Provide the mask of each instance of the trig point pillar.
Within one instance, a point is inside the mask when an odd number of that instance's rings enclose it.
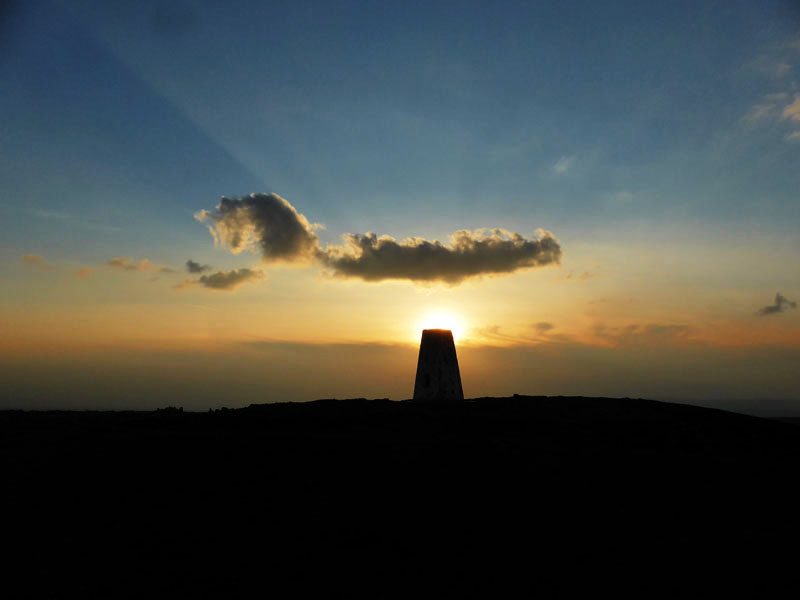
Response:
[[[422,333],[414,391],[413,399],[419,401],[462,401],[464,398],[453,336],[451,330],[435,329],[425,329]]]

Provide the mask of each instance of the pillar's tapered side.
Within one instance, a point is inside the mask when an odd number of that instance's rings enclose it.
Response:
[[[464,398],[455,346],[451,330],[429,329],[422,332],[413,399],[420,401],[462,401]]]

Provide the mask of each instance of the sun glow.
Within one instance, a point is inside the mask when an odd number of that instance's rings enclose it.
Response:
[[[462,336],[465,330],[462,319],[458,315],[447,312],[431,312],[419,320],[416,324],[414,331],[414,336],[415,342],[419,341],[422,330],[427,329],[446,329],[451,330],[456,343]]]

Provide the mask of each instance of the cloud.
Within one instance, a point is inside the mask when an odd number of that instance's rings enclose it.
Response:
[[[497,344],[505,346],[508,345],[526,345],[532,343],[532,339],[528,337],[509,334],[502,331],[500,325],[492,325],[490,326],[472,329],[469,337],[474,340],[476,339],[485,344],[487,343],[491,345]]]
[[[142,259],[138,262],[131,262],[132,259],[128,257],[119,257],[110,259],[106,264],[111,267],[119,270],[141,272],[149,272],[170,273],[175,272],[170,267],[154,265],[149,259],[145,258]]]
[[[790,74],[793,68],[791,62],[791,57],[786,55],[784,49],[777,47],[766,53],[758,55],[757,57],[743,65],[743,69],[746,73],[771,79],[780,79]]]
[[[571,343],[573,340],[572,336],[565,334],[557,334],[551,333],[555,326],[548,322],[540,322],[529,325],[535,331],[532,335],[524,333],[507,333],[498,325],[471,329],[468,339],[472,340],[473,345],[479,345],[484,344],[492,346],[513,346],[517,347],[534,346],[541,344],[560,344]]]
[[[785,106],[781,114],[782,118],[793,121],[797,121],[800,122],[800,96],[795,96],[794,100],[790,105]]]
[[[784,129],[784,140],[792,142],[800,138],[800,132],[796,128],[800,123],[800,96],[797,92],[797,78],[794,74],[800,65],[800,35],[767,45],[760,54],[743,65],[743,71],[762,80],[761,84],[773,92],[763,94],[758,102],[742,117],[742,121],[751,126],[766,124],[770,126],[783,125],[777,130]],[[786,132],[786,127],[792,127]]]
[[[555,173],[559,175],[563,175],[567,173],[571,168],[575,160],[575,156],[562,156],[554,165],[552,168]]]
[[[259,270],[254,270],[247,268],[241,268],[228,271],[221,270],[211,274],[202,276],[198,279],[185,281],[175,287],[182,289],[196,285],[199,285],[213,290],[224,291],[233,291],[240,286],[246,283],[256,280],[264,278],[264,273]]]
[[[229,247],[235,255],[246,249],[260,249],[263,262],[301,262],[313,259],[319,251],[318,239],[314,231],[320,227],[313,225],[288,202],[276,194],[259,193],[239,198],[222,197],[221,202],[213,212],[202,210],[194,216],[200,222],[211,221],[210,231],[218,242]]]
[[[778,292],[776,294],[774,304],[765,306],[758,310],[756,314],[762,316],[766,316],[784,312],[788,309],[797,309],[797,303],[788,299]]]
[[[789,64],[785,62],[779,62],[771,66],[770,72],[775,78],[780,78],[790,73],[793,67]]]
[[[92,276],[94,271],[92,267],[87,266],[79,269],[76,273],[76,276],[81,279],[87,279]]]
[[[440,281],[455,284],[467,278],[487,274],[511,273],[521,269],[558,263],[562,254],[559,244],[550,232],[540,231],[539,238],[527,239],[519,234],[500,229],[462,230],[451,236],[450,245],[413,237],[401,243],[388,236],[377,237],[374,233],[345,235],[345,246],[329,246],[321,257],[323,264],[332,270],[335,276],[359,278],[366,281],[379,281],[389,279],[403,279],[420,282]]]
[[[586,271],[576,274],[572,270],[563,278],[566,280],[573,280],[581,282],[586,281],[586,280],[595,276],[593,273]]]
[[[650,324],[643,326],[637,324],[609,327],[601,324],[594,327],[594,332],[596,337],[611,343],[615,347],[643,346],[656,345],[681,345],[691,341],[690,335],[695,331],[689,326],[670,324]]]
[[[391,279],[456,284],[467,278],[481,275],[511,273],[521,269],[559,263],[562,253],[559,243],[551,233],[539,230],[538,237],[529,240],[519,234],[500,229],[461,230],[452,235],[449,244],[412,237],[400,243],[390,236],[378,236],[373,233],[344,235],[344,245],[329,245],[323,250],[315,233],[321,226],[313,225],[288,202],[275,194],[261,193],[239,198],[223,198],[214,211],[202,210],[194,216],[201,222],[212,221],[209,229],[216,242],[226,246],[236,255],[244,250],[260,250],[262,262],[316,262],[325,267],[336,277],[356,278],[371,282]]]
[[[209,265],[202,265],[190,259],[186,261],[186,268],[189,273],[200,273],[211,270],[212,267]]]
[[[754,125],[767,120],[773,120],[779,118],[782,112],[782,107],[788,99],[788,94],[781,92],[782,93],[765,94],[758,103],[751,107],[749,111],[744,115],[743,120],[750,125]]]
[[[50,269],[50,264],[46,262],[42,256],[38,254],[26,254],[21,257],[20,261],[21,263],[32,267],[36,267],[44,269]]]
[[[785,123],[791,127],[797,127],[800,123],[800,95],[796,95],[790,103],[788,93],[765,94],[759,103],[753,106],[742,119],[747,125],[754,126],[764,123],[768,124]],[[786,141],[792,142],[800,139],[800,130],[790,129],[784,137]]]

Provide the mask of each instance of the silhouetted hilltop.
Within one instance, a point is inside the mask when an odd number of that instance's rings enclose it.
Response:
[[[0,412],[0,460],[7,488],[2,507],[11,524],[6,538],[17,556],[11,572],[25,573],[32,594],[55,582],[78,592],[114,595],[246,595],[288,582],[296,588],[362,588],[376,595],[431,584],[430,590],[453,594],[460,589],[491,592],[515,582],[530,591],[608,589],[646,594],[723,588],[761,590],[794,570],[793,555],[782,552],[786,541],[798,539],[796,470],[800,456],[800,429],[795,425],[693,406],[627,399],[514,396],[443,404],[360,399],[268,404],[195,413],[170,408],[152,412]]]

